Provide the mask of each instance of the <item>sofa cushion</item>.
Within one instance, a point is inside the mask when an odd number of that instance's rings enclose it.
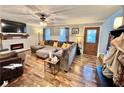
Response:
[[[47,45],[42,49],[40,49],[36,51],[36,55],[41,58],[45,58],[44,59],[48,57],[49,56],[49,52],[53,52],[52,53],[57,51],[57,49],[51,46],[47,46]]]
[[[66,42],[65,44],[64,42],[61,48],[66,48],[67,46]]]
[[[31,46],[31,50],[34,54],[37,50],[44,48],[44,46],[36,45],[38,46]]]
[[[38,45],[36,46],[31,46],[31,48],[36,49],[40,49],[45,47],[43,46]]]
[[[46,45],[45,44],[45,41],[41,41],[40,44],[42,46]]]
[[[45,40],[45,45],[53,46],[53,42],[55,42],[51,40],[47,40],[46,42]]]
[[[53,47],[58,47],[58,42],[54,42],[53,45]]]
[[[69,44],[68,43],[66,47],[68,48],[72,45]]]
[[[56,52],[58,50],[54,47],[50,46],[46,46],[42,49],[39,50],[49,53],[47,52]]]
[[[46,53],[42,53],[42,51],[37,51],[36,54],[37,56],[44,59],[48,58],[49,55]]]

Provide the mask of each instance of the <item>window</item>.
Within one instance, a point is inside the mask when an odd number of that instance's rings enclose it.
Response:
[[[65,37],[66,32],[65,34],[65,30],[66,29],[62,28],[60,30],[60,41],[66,41],[66,35]]]
[[[65,42],[63,41],[69,41],[69,28],[60,28],[60,36],[59,41]]]
[[[96,30],[89,30],[87,31],[87,35],[86,42],[89,43],[96,43]]]
[[[50,28],[45,28],[44,31],[44,35],[43,33],[44,37],[43,35],[44,39],[45,40],[50,40]]]

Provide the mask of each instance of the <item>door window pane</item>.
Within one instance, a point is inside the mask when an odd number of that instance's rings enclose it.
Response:
[[[90,30],[87,30],[87,34],[86,41],[88,43],[96,43],[96,30],[94,29]]]

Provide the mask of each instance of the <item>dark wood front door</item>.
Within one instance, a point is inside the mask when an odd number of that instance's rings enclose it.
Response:
[[[100,27],[86,27],[84,31],[84,54],[95,55],[97,55],[97,51],[99,38],[99,33]]]

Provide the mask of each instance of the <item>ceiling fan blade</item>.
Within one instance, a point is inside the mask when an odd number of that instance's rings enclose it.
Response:
[[[47,18],[46,21],[49,22],[53,21],[54,19]]]
[[[26,13],[18,11],[13,12],[15,11],[9,11],[5,10],[7,11],[2,11],[2,12],[11,14],[15,15],[13,14],[18,15],[32,15],[27,11],[24,12]]]
[[[40,20],[38,19],[40,18],[33,15],[30,15],[26,17],[29,19],[36,20]]]
[[[69,11],[73,9],[74,8],[66,8],[68,9],[63,9],[51,12],[51,14],[56,14]]]
[[[40,12],[41,10],[35,5],[26,5],[24,6],[34,12]]]
[[[45,16],[43,17],[47,17],[46,18],[52,15],[45,13],[41,12],[37,12],[34,14],[40,17],[42,17],[43,14]]]
[[[67,18],[66,16],[62,16],[56,15],[58,16],[52,16],[48,17],[48,19],[55,20],[63,20]]]

